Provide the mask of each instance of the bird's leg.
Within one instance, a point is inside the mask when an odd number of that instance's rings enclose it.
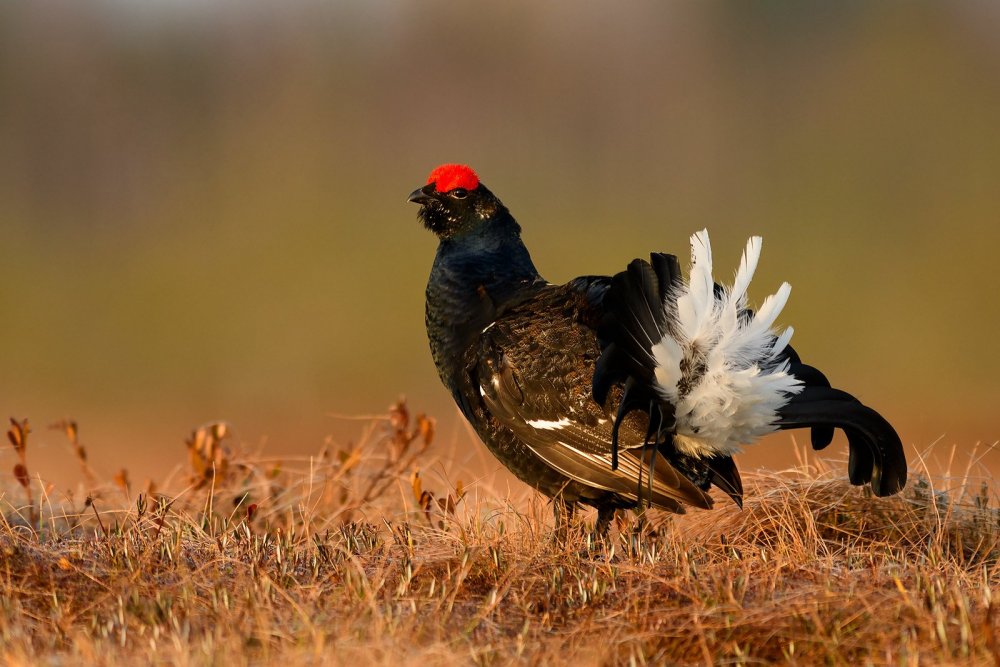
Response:
[[[605,555],[613,554],[614,550],[610,540],[609,530],[611,522],[615,519],[617,511],[615,507],[601,506],[598,510],[598,516],[593,530],[588,532],[585,536],[585,547],[580,553],[581,557],[586,558],[601,557],[602,546],[611,551],[604,551]]]
[[[594,531],[597,537],[602,538],[607,538],[611,522],[614,520],[616,513],[616,508],[605,506],[598,509],[598,517],[596,522]]]

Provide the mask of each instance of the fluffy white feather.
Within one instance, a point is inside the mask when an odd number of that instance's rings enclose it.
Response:
[[[692,263],[687,288],[677,298],[677,313],[681,330],[689,342],[697,343],[710,326],[711,315],[714,308],[714,281],[712,275],[712,257],[708,231],[704,229],[691,236]]]
[[[800,381],[788,372],[788,364],[776,359],[790,340],[793,331],[790,326],[779,335],[771,328],[789,298],[790,286],[784,282],[776,293],[766,298],[754,317],[746,317],[747,290],[757,267],[763,240],[756,236],[749,239],[731,287],[715,296],[711,247],[707,231],[703,230],[691,236],[692,264],[687,283],[675,289],[676,309],[667,314],[674,319],[674,335],[668,334],[651,349],[657,364],[655,375],[660,393],[675,405],[677,446],[682,452],[700,456],[735,453],[739,448],[774,430],[778,412],[790,396],[802,390]]]
[[[674,404],[678,400],[677,385],[681,378],[681,362],[684,357],[684,352],[680,345],[675,339],[668,334],[651,349],[656,364],[655,371],[655,376],[660,394]]]
[[[730,299],[738,303],[745,303],[746,293],[757,267],[762,247],[762,236],[753,236],[748,241],[741,260],[730,294]]]
[[[776,340],[772,346],[771,357],[772,359],[781,354],[788,345],[794,332],[793,327],[788,326]]]

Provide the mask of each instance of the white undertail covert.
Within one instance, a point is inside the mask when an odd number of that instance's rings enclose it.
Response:
[[[706,229],[691,236],[692,261],[687,283],[675,287],[665,306],[668,312],[668,333],[650,350],[656,362],[657,390],[675,406],[676,431],[675,446],[683,453],[698,456],[729,455],[739,451],[740,447],[776,430],[777,412],[787,403],[790,396],[802,390],[802,383],[788,372],[789,363],[778,358],[790,341],[793,330],[789,327],[779,334],[772,326],[789,298],[790,285],[783,282],[776,293],[766,298],[753,316],[747,312],[747,291],[760,258],[762,239],[758,236],[749,238],[733,282],[716,295],[710,240]]]

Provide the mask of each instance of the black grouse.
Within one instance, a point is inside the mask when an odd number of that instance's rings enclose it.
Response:
[[[616,509],[649,506],[680,513],[686,505],[710,509],[709,489],[713,484],[742,505],[742,483],[732,457],[741,447],[774,430],[810,427],[813,448],[822,449],[832,441],[834,427],[843,429],[849,441],[849,480],[856,485],[869,484],[877,496],[895,494],[906,484],[906,463],[899,436],[887,421],[848,393],[832,388],[823,373],[803,363],[789,344],[792,328],[779,332],[771,327],[789,295],[787,282],[755,312],[747,308],[746,292],[760,254],[761,238],[750,239],[732,286],[722,287],[713,281],[711,248],[706,230],[692,235],[692,264],[686,281],[673,254],[652,254],[649,262],[636,258],[617,276],[582,276],[562,285],[551,285],[539,275],[520,236],[521,229],[508,210],[466,165],[443,165],[432,171],[426,185],[410,194],[409,201],[420,205],[419,218],[440,240],[426,291],[426,324],[431,350],[440,378],[487,447],[515,476],[557,501],[556,516],[582,502],[599,509],[598,530],[605,531]]]

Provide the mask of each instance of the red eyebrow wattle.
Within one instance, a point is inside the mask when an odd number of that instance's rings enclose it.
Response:
[[[435,190],[439,192],[448,192],[457,188],[462,188],[468,190],[474,190],[479,184],[479,179],[475,172],[468,165],[454,164],[445,164],[433,169],[426,184],[435,184]]]

